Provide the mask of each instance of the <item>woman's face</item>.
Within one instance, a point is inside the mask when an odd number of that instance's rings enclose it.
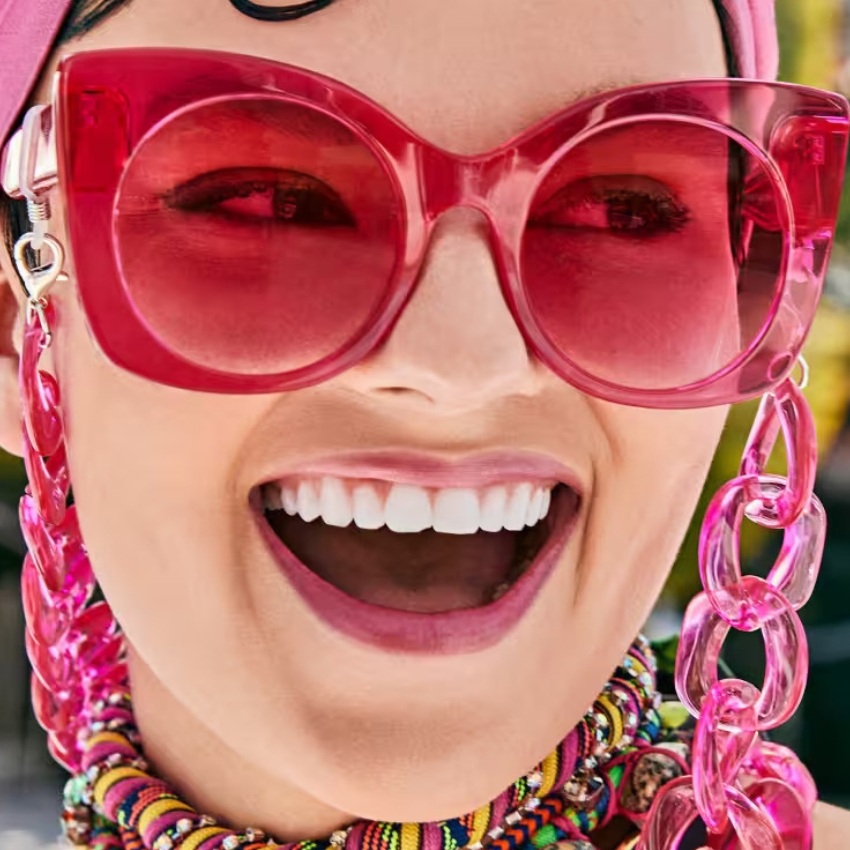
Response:
[[[235,807],[275,822],[275,792],[307,811],[334,811],[383,820],[431,820],[459,814],[495,796],[549,752],[584,713],[650,612],[686,529],[723,424],[726,409],[664,412],[622,407],[592,399],[563,382],[531,355],[504,301],[481,217],[469,210],[454,210],[439,221],[415,295],[385,344],[359,365],[316,387],[275,395],[229,396],[183,391],[144,381],[113,366],[93,345],[71,284],[54,289],[62,324],[50,356],[62,388],[74,491],[85,540],[105,595],[128,636],[138,716],[154,763],[219,806],[226,787]],[[323,72],[366,93],[431,142],[460,153],[483,152],[590,91],[663,80],[725,75],[720,27],[709,0],[537,0],[452,0],[345,0],[295,23],[269,24],[243,17],[226,0],[134,0],[130,8],[62,52],[108,47],[163,46],[210,48],[267,57]],[[316,470],[328,476],[325,508],[346,511],[332,497],[339,490],[382,501],[399,481],[396,524],[417,524],[424,486],[432,507],[442,499],[456,518],[504,484],[510,497],[526,481],[533,491],[563,481],[560,493],[552,534],[573,529],[538,593],[514,611],[516,621],[481,623],[480,610],[515,565],[518,533],[366,532],[278,514],[274,528],[315,572],[364,602],[434,616],[458,608],[450,635],[400,627],[404,639],[381,640],[372,633],[387,616],[353,627],[346,607],[323,610],[287,577],[260,531],[254,507],[263,481],[284,480],[307,516]],[[214,779],[191,773],[198,762],[229,766]]]

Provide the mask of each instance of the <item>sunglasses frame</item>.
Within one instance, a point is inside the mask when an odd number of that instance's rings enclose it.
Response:
[[[612,402],[650,408],[695,408],[743,401],[773,389],[793,371],[814,318],[831,247],[847,153],[850,107],[841,95],[789,84],[733,79],[682,81],[635,86],[586,98],[535,124],[496,149],[474,156],[452,154],[424,140],[370,98],[325,75],[261,58],[193,49],[132,48],[78,53],[64,59],[56,72],[52,105],[35,107],[6,147],[0,165],[3,188],[11,197],[35,200],[58,185],[64,205],[80,299],[92,334],[105,355],[118,366],[146,379],[190,390],[235,394],[280,392],[318,384],[356,365],[387,338],[414,291],[438,216],[457,205],[475,208],[485,217],[503,296],[532,353],[563,379],[585,393]],[[377,157],[405,215],[399,226],[396,264],[382,301],[359,334],[336,352],[307,367],[276,374],[232,374],[193,363],[167,347],[138,315],[122,281],[113,232],[114,209],[125,167],[146,137],[181,110],[210,100],[261,97],[301,103],[342,123]],[[535,317],[520,275],[522,238],[530,205],[550,170],[567,152],[606,130],[647,120],[681,122],[721,132],[751,155],[772,181],[780,219],[772,224],[784,232],[784,253],[776,296],[760,333],[734,361],[706,379],[669,389],[629,388],[596,377],[559,352]],[[732,114],[723,117],[705,108],[710,92],[728,97]],[[792,313],[795,323],[775,321]]]

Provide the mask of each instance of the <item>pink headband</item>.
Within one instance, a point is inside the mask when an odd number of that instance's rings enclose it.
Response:
[[[42,66],[51,49],[57,34],[72,4],[72,0],[0,0],[0,144],[4,142],[38,78]],[[778,55],[773,0],[722,0],[730,18],[732,43],[744,77],[776,78]]]

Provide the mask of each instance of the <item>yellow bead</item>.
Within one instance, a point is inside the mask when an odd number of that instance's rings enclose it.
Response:
[[[104,731],[91,736],[86,742],[86,751],[89,751],[99,744],[106,743],[114,743],[126,746],[130,744],[126,736],[114,731]]]
[[[624,731],[622,714],[620,710],[612,703],[607,694],[603,694],[597,699],[598,704],[603,707],[611,722],[611,740],[614,745],[622,738]]]
[[[488,804],[476,810],[473,817],[473,824],[469,844],[482,843],[488,827],[491,814],[491,806]]]
[[[109,789],[118,782],[126,778],[149,778],[146,774],[136,768],[128,767],[120,767],[109,771],[98,780],[94,788],[94,797],[97,804],[103,809],[105,796]]]
[[[196,850],[201,844],[212,836],[229,832],[225,829],[220,827],[209,827],[199,830],[186,838],[180,846],[181,850]]]
[[[540,789],[536,792],[536,796],[543,798],[550,793],[553,788],[557,778],[558,758],[558,754],[554,751],[544,760],[541,766],[541,772],[543,776],[543,783]]]
[[[139,818],[137,830],[140,834],[144,834],[152,822],[161,816],[169,812],[179,810],[189,812],[194,814],[194,810],[188,805],[179,800],[167,798],[155,801],[144,810]]]
[[[400,846],[400,850],[419,850],[420,840],[420,832],[418,824],[412,823],[403,823],[401,827]]]

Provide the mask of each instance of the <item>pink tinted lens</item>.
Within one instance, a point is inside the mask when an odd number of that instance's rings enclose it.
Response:
[[[295,371],[337,354],[353,343],[384,301],[396,265],[402,218],[394,186],[382,162],[351,129],[312,106],[275,97],[253,95],[202,101],[173,114],[152,129],[135,150],[122,177],[114,209],[114,239],[122,281],[139,316],[166,347],[192,363],[227,372],[265,374]]]
[[[542,182],[531,205],[521,250],[521,274],[525,293],[541,331],[555,351],[596,378],[637,389],[656,390],[673,389],[705,379],[731,363],[756,340],[770,316],[777,295],[785,251],[784,209],[775,182],[759,159],[720,130],[705,125],[669,119],[644,119],[599,132],[563,155]]]

